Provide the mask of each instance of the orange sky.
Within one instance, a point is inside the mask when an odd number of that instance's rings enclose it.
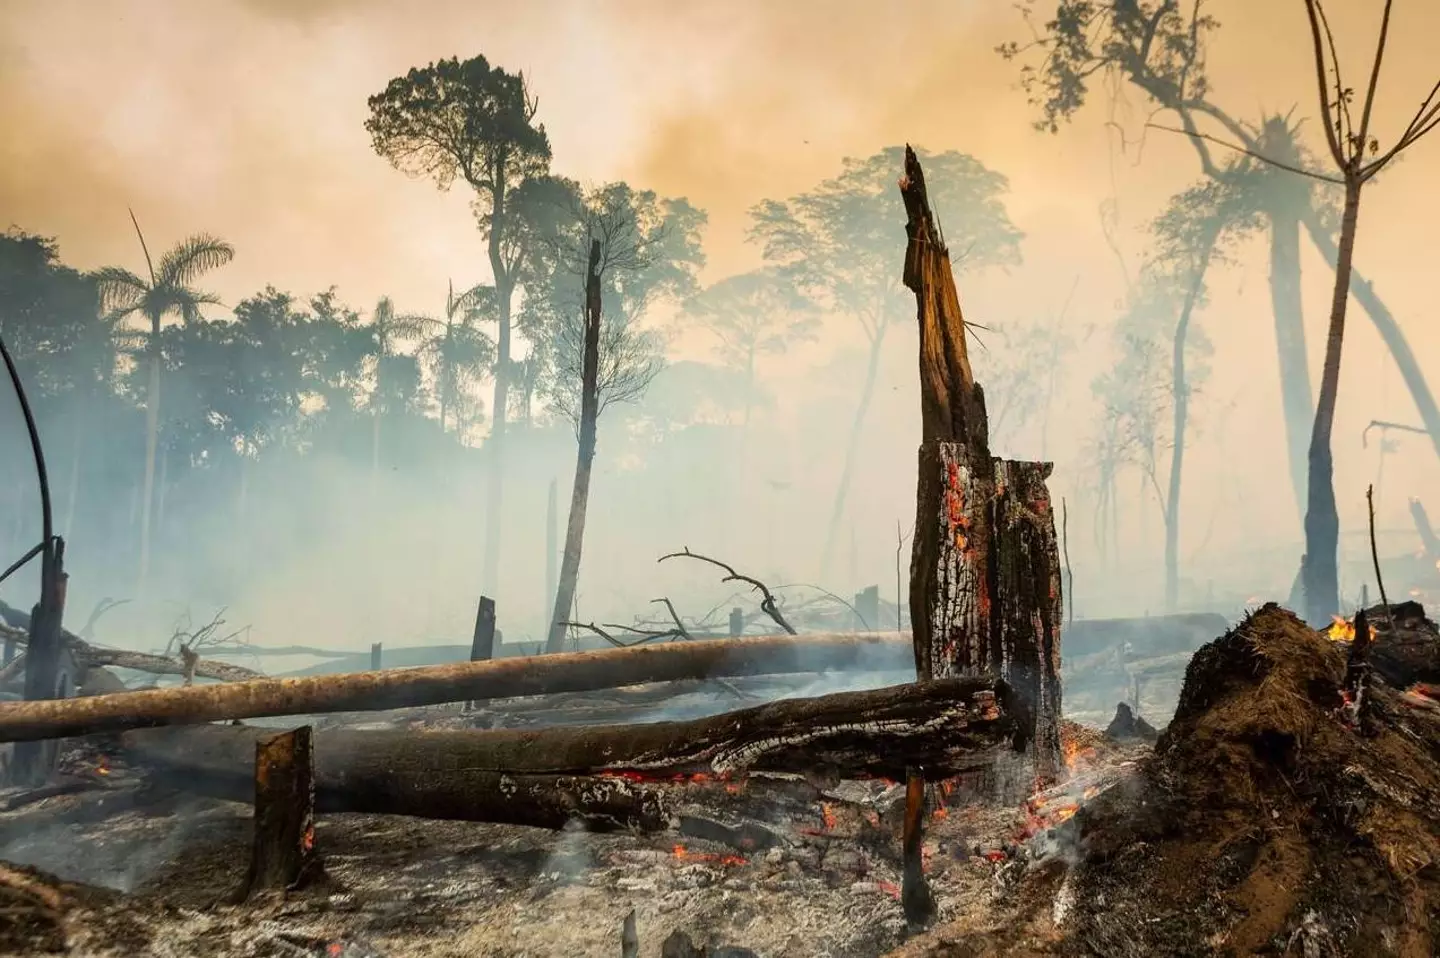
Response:
[[[1097,208],[1115,190],[1133,263],[1143,251],[1138,230],[1166,196],[1199,176],[1192,150],[1178,137],[1156,131],[1122,157],[1112,151],[1100,102],[1058,136],[1036,134],[1014,68],[992,52],[996,43],[1026,35],[1008,0],[690,0],[533,0],[525,4],[470,0],[206,0],[5,0],[0,18],[0,221],[58,237],[66,259],[79,267],[141,264],[125,210],[133,206],[154,248],[201,229],[232,240],[239,254],[211,285],[229,303],[268,284],[304,294],[336,283],[346,301],[365,308],[387,293],[405,310],[438,311],[449,277],[462,284],[486,278],[485,257],[464,194],[406,178],[372,153],[364,128],[366,97],[399,72],[442,56],[483,54],[530,76],[561,172],[589,180],[621,179],[689,199],[710,212],[711,278],[749,266],[755,251],[742,242],[746,208],[763,197],[788,195],[836,172],[839,159],[903,141],[970,152],[1011,178],[1010,212],[1027,236],[1023,271],[977,279],[961,291],[974,318],[1053,309],[1078,274],[1084,311],[1107,323],[1119,286],[1114,260],[1100,239]],[[1218,277],[1205,324],[1217,346],[1214,396],[1256,409],[1226,421],[1226,443],[1197,451],[1197,470],[1244,451],[1258,511],[1283,507],[1273,347],[1263,261],[1247,254],[1245,266]],[[1357,263],[1375,282],[1440,390],[1440,329],[1430,280],[1440,248],[1439,134],[1366,193]],[[1223,24],[1210,59],[1216,100],[1241,117],[1291,106],[1311,113],[1316,94],[1301,0],[1217,0],[1210,6]],[[1388,381],[1378,340],[1357,308],[1341,395],[1339,482],[1362,487],[1375,468],[1355,437],[1370,418],[1416,419],[1399,383]],[[1383,142],[1435,79],[1432,38],[1440,32],[1440,5],[1432,0],[1399,0],[1377,121]],[[1330,0],[1346,64],[1367,58],[1373,43],[1374,0]],[[1306,245],[1306,306],[1316,373],[1330,280]],[[1417,440],[1388,469],[1395,482],[1415,489],[1440,485],[1436,461]],[[1127,88],[1118,118],[1133,138],[1141,135],[1143,103]]]

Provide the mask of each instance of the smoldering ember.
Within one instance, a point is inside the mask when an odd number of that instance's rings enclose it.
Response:
[[[0,14],[18,57],[0,71],[0,111],[18,147],[0,154],[0,193],[27,222],[0,236],[0,351],[16,401],[3,429],[6,570],[0,576],[0,955],[400,958],[913,958],[1440,955],[1440,539],[1432,527],[1440,411],[1427,379],[1440,338],[1381,299],[1434,259],[1435,184],[1415,179],[1403,205],[1384,207],[1440,122],[1434,62],[1401,46],[1440,22],[1424,3],[1301,0],[1214,13],[1206,3],[1037,1],[982,14],[924,5],[727,5],[724,18],[688,10],[606,26],[579,0],[530,11],[294,3],[178,8],[162,29],[105,2],[79,17],[23,0]],[[155,248],[156,234],[196,215],[199,170],[206,212],[234,236],[265,220],[254,260],[289,284],[321,266],[377,297],[363,318],[338,293],[228,295],[251,245],[200,232]],[[1247,31],[1294,55],[1294,78],[1210,56]],[[408,57],[464,34],[486,37],[525,73],[472,54],[408,68]],[[104,104],[77,78],[124,46],[155,66],[130,102],[131,71],[106,71]],[[562,159],[579,169],[635,169],[691,198],[561,177]],[[782,200],[762,198],[863,136],[897,144],[825,166],[818,184]],[[104,166],[87,219],[118,212],[103,238],[90,237],[67,192]],[[1102,90],[1111,147],[1090,165],[1078,136]],[[1327,309],[1318,390],[1312,394],[1306,305]],[[1153,185],[1197,159],[1200,178],[1155,207]],[[1402,63],[1431,90],[1417,110],[1382,67]],[[433,315],[411,311],[410,275],[446,287]],[[1261,89],[1278,114],[1230,113],[1242,83]],[[1256,362],[1273,318],[1279,390]],[[1076,228],[1075,197],[1101,209],[1097,233]],[[900,144],[902,121],[947,150]],[[1070,136],[1063,165],[1035,144]],[[739,196],[746,226],[724,241]],[[1338,386],[1366,347],[1377,359]]]

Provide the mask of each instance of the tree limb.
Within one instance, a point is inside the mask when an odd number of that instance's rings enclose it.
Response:
[[[721,582],[740,581],[750,585],[762,594],[761,608],[788,634],[795,635],[796,631],[788,622],[780,611],[775,597],[768,587],[757,579],[739,573],[730,565],[710,557],[693,552],[686,547],[681,552],[664,555],[656,562],[661,562],[678,557],[688,557],[712,564],[722,569],[727,573]]]

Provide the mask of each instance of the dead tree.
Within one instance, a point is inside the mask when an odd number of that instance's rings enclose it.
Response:
[[[713,716],[682,721],[515,730],[367,730],[321,729],[315,733],[317,789],[323,807],[353,811],[447,817],[425,809],[430,804],[479,803],[495,776],[617,776],[644,783],[773,772],[837,779],[883,778],[903,781],[911,765],[949,776],[986,769],[1024,746],[1028,717],[1003,683],[989,677],[947,679],[868,691],[781,700]],[[138,730],[120,736],[127,753],[146,768],[170,768],[176,787],[202,789],[204,781],[225,781],[245,787],[256,743],[272,733],[264,728],[230,725],[202,725],[190,728]]]
[[[674,680],[843,670],[861,663],[871,667],[876,651],[898,646],[894,636],[874,633],[727,639],[500,659],[415,668],[239,682],[99,695],[80,699],[27,702],[0,702],[0,742],[38,740],[152,727],[270,716],[382,710],[485,699],[601,689]]]
[[[1061,583],[1057,538],[1046,481],[1053,467],[1049,463],[1005,461],[990,457],[984,393],[972,374],[965,337],[965,325],[940,227],[930,209],[923,174],[914,151],[907,147],[900,189],[907,214],[907,248],[902,279],[916,295],[919,328],[922,428],[910,600],[917,671],[922,679],[991,673],[1003,678],[1032,711],[1035,775],[1051,779],[1059,770]]]

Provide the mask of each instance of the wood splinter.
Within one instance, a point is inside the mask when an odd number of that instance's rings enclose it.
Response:
[[[316,880],[323,871],[315,847],[315,801],[313,731],[311,726],[305,726],[260,740],[255,745],[255,785],[254,840],[251,862],[243,897],[249,898],[261,893],[295,890]]]

